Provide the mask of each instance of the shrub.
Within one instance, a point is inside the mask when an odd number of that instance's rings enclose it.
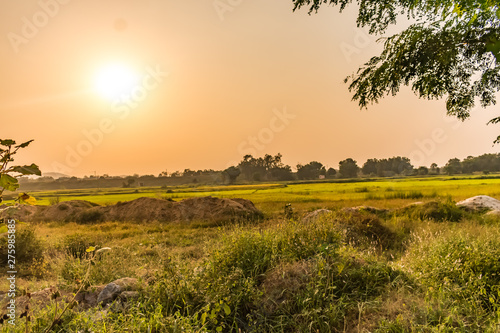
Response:
[[[90,209],[88,210],[83,211],[76,216],[76,223],[87,224],[101,222],[104,220],[104,214],[101,212],[97,210]]]
[[[94,246],[99,245],[95,238],[91,237],[91,236],[79,233],[76,233],[71,235],[66,236],[62,241],[62,247],[66,250],[68,254],[75,258],[83,258],[86,253],[86,249],[90,246]]]
[[[336,228],[343,232],[345,242],[354,246],[367,247],[371,247],[375,244],[377,248],[386,249],[391,248],[395,244],[396,234],[382,224],[380,220],[376,215],[359,212],[347,212],[342,214],[335,220]]]
[[[343,248],[335,257],[316,257],[307,266],[307,278],[296,274],[288,274],[288,282],[281,281],[282,285],[287,284],[292,286],[294,294],[284,294],[269,300],[267,294],[262,300],[263,304],[256,304],[255,321],[267,329],[263,331],[306,332],[340,332],[344,331],[355,332],[360,310],[359,305],[370,301],[375,298],[384,294],[397,279],[404,278],[404,274],[390,267],[387,263],[379,262],[373,257],[359,253],[349,248]],[[273,305],[270,307],[265,305],[269,303]]]
[[[215,274],[229,272],[237,268],[241,270],[245,276],[255,277],[261,275],[271,267],[281,261],[299,260],[309,258],[318,253],[334,251],[340,246],[340,232],[333,228],[331,223],[321,221],[303,224],[290,221],[271,229],[260,231],[255,229],[251,230],[239,230],[229,235],[223,235],[221,239],[217,240],[218,245],[211,253],[209,259],[209,265]]]
[[[465,212],[461,208],[457,207],[455,203],[450,201],[444,202],[433,201],[422,204],[411,205],[402,209],[401,212],[413,218],[423,219],[430,219],[436,221],[449,221],[456,222],[460,220],[465,216]]]
[[[440,290],[463,304],[462,308],[476,309],[479,307],[488,312],[500,311],[500,241],[499,234],[484,234],[477,236],[461,232],[453,232],[447,235],[430,238],[415,245],[403,260],[403,263],[414,276],[425,286],[431,286],[435,291]]]
[[[69,209],[69,206],[65,204],[61,204],[57,207],[60,211],[64,211]]]
[[[50,197],[49,200],[49,204],[52,205],[56,205],[60,203],[60,197],[58,196],[54,196],[56,197]]]
[[[27,227],[23,228],[19,228],[16,233],[15,244],[15,252],[16,264],[30,264],[36,261],[43,261],[44,254],[44,243],[36,234],[35,228],[31,227]],[[0,240],[0,264],[5,266],[7,263],[8,254],[7,237],[2,237]]]

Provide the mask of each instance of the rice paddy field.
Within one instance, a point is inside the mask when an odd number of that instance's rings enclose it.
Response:
[[[156,222],[143,223],[110,221],[91,223],[59,222],[30,223],[19,221],[16,233],[17,265],[16,295],[23,308],[19,310],[16,325],[0,324],[0,332],[376,332],[500,332],[500,220],[498,216],[457,208],[456,202],[478,194],[500,198],[500,178],[491,174],[487,177],[438,177],[364,180],[337,182],[246,184],[226,186],[183,186],[164,188],[123,188],[34,192],[38,205],[49,205],[68,200],[85,200],[104,205],[127,201],[146,196],[177,201],[196,196],[249,199],[264,213],[264,218],[257,220],[240,220],[224,224],[202,221],[168,223]],[[86,307],[72,301],[77,291],[91,293],[120,278],[137,278],[136,298],[124,300],[118,296],[111,304]],[[5,292],[10,287],[3,269],[0,273],[0,309],[5,309]],[[321,207],[333,211],[305,221],[302,216]],[[0,264],[5,266],[7,237],[0,235]],[[385,210],[346,210],[342,208],[362,205]],[[284,206],[290,203],[295,213],[286,216]],[[33,297],[44,290],[47,297]]]
[[[500,176],[477,177],[437,177],[365,180],[344,182],[316,182],[301,184],[292,183],[260,184],[220,186],[183,186],[166,188],[118,188],[71,190],[64,190],[32,193],[37,199],[39,205],[46,205],[57,201],[80,200],[87,200],[101,205],[114,204],[120,201],[128,201],[143,197],[153,197],[177,200],[198,196],[210,196],[228,198],[242,198],[250,200],[260,209],[266,213],[277,213],[282,211],[285,204],[290,203],[299,210],[310,210],[318,208],[340,208],[348,206],[367,205],[383,208],[394,208],[410,202],[423,201],[435,198],[450,198],[455,201],[459,201],[469,197],[482,194],[500,198]]]

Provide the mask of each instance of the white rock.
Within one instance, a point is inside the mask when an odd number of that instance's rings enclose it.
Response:
[[[491,216],[493,216],[500,217],[500,210],[493,210],[488,212],[487,211],[486,215]]]
[[[500,201],[494,198],[484,195],[478,195],[480,196],[475,196],[464,200],[457,203],[457,207],[458,206],[474,210],[488,209],[491,210],[500,210]]]

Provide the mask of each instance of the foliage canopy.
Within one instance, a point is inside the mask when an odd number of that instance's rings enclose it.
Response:
[[[368,62],[358,69],[357,73],[344,79],[361,108],[366,108],[368,104],[375,103],[384,96],[397,94],[402,85],[409,86],[420,98],[435,99],[446,98],[447,113],[463,120],[467,119],[477,102],[483,107],[496,104],[496,94],[500,89],[500,2],[491,0],[470,0],[452,1],[430,0],[426,1],[416,0],[377,1],[365,0],[356,0],[359,10],[357,20],[358,27],[369,27],[370,34],[379,35],[383,33],[402,16],[413,22],[409,27],[399,33],[383,38],[384,48],[380,55],[372,57]],[[323,5],[339,6],[341,12],[355,1],[349,0],[293,0],[295,10],[305,6],[309,8],[309,13],[315,12]],[[500,117],[496,117],[488,123],[500,123]],[[500,142],[500,135],[495,142]]]

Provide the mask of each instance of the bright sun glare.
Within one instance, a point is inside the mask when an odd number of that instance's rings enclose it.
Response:
[[[131,93],[133,89],[138,83],[138,75],[129,67],[119,64],[115,64],[104,67],[98,71],[95,81],[95,90],[103,97],[110,100],[117,100],[123,95],[127,95]]]

